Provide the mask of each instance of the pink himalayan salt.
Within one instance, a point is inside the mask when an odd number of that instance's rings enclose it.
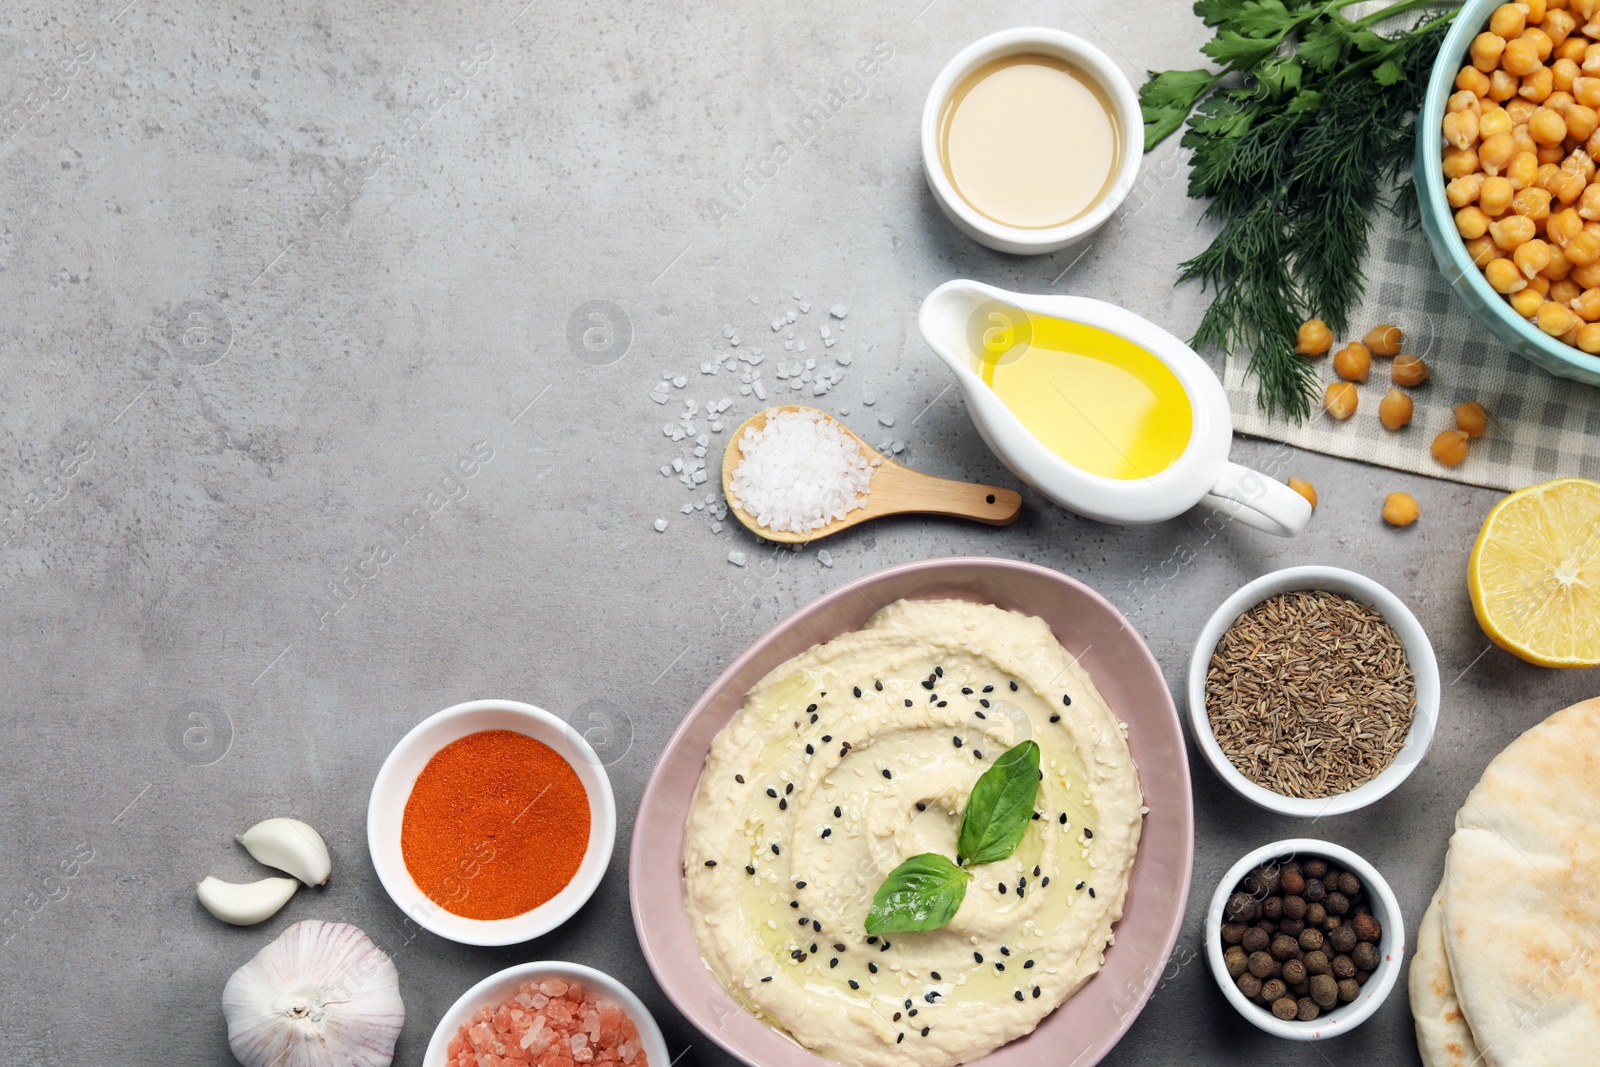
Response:
[[[649,1067],[635,1024],[620,1007],[595,995],[579,984],[555,978],[524,982],[504,1004],[479,1009],[448,1045],[446,1067],[574,1067],[578,1064]]]

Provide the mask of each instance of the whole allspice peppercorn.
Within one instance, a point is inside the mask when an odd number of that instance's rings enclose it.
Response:
[[[1288,988],[1285,982],[1279,978],[1274,978],[1263,982],[1262,989],[1259,998],[1269,1004],[1288,995]]]
[[[1347,955],[1341,954],[1335,956],[1331,962],[1332,973],[1334,977],[1341,980],[1354,978],[1357,968],[1351,957]]]
[[[1369,942],[1361,942],[1352,950],[1351,958],[1357,968],[1361,970],[1370,971],[1375,970],[1379,962],[1379,954],[1375,945]]]
[[[1330,931],[1327,936],[1327,944],[1335,953],[1348,954],[1358,942],[1354,929],[1349,925],[1342,925]]]
[[[1307,904],[1303,897],[1296,895],[1290,895],[1283,898],[1283,914],[1286,918],[1301,919],[1306,915]]]
[[[1220,927],[1220,936],[1225,945],[1239,945],[1250,927],[1241,921],[1223,922]]]
[[[1377,919],[1369,914],[1358,914],[1351,924],[1359,942],[1377,942],[1381,938],[1382,928]]]
[[[1313,858],[1302,861],[1301,870],[1307,879],[1321,879],[1328,873],[1329,866],[1326,860]]]
[[[1283,901],[1281,897],[1272,896],[1267,898],[1262,902],[1261,913],[1264,918],[1271,921],[1277,921],[1283,919]]]
[[[1300,919],[1293,919],[1285,918],[1279,925],[1278,932],[1293,937],[1297,937],[1306,926],[1305,922]]]
[[[1344,872],[1338,879],[1338,890],[1348,897],[1352,897],[1361,892],[1362,886],[1359,878],[1352,873]]]
[[[1319,902],[1326,896],[1326,888],[1320,880],[1315,878],[1307,878],[1302,895],[1309,904]]]
[[[1286,897],[1299,895],[1303,892],[1305,880],[1300,867],[1296,864],[1289,864],[1284,866],[1280,878],[1280,889]]]
[[[1321,931],[1313,927],[1309,927],[1298,934],[1298,947],[1308,953],[1323,948],[1325,938]]]
[[[1310,981],[1311,997],[1319,1007],[1326,1010],[1334,1007],[1337,1002],[1337,982],[1331,975],[1316,975]]]
[[[1224,913],[1225,917],[1232,920],[1252,921],[1259,915],[1259,905],[1256,899],[1244,892],[1236,892],[1228,899]]]
[[[1291,959],[1284,962],[1282,977],[1289,986],[1294,986],[1306,981],[1308,977],[1303,961],[1299,959]],[[1230,967],[1230,975],[1236,976]],[[1241,955],[1241,969],[1243,965],[1243,959]]]
[[[1298,1005],[1295,999],[1287,995],[1272,1002],[1271,1007],[1274,1016],[1281,1020],[1287,1021],[1294,1020],[1298,1013]]]
[[[1331,973],[1331,963],[1326,953],[1321,950],[1316,950],[1307,953],[1302,961],[1308,973],[1312,975]]]
[[[1229,976],[1236,979],[1247,971],[1248,965],[1248,954],[1239,946],[1235,945],[1228,948],[1224,954],[1224,963]]]
[[[1271,941],[1270,951],[1272,958],[1280,962],[1297,956],[1300,946],[1295,938],[1281,933]],[[1303,937],[1315,931],[1305,931],[1299,936]],[[1317,936],[1320,942],[1320,935]]]
[[[1300,998],[1297,1007],[1297,1018],[1301,1021],[1312,1021],[1320,1015],[1320,1009],[1316,1003],[1310,996]]]
[[[1250,974],[1259,979],[1264,980],[1272,976],[1276,962],[1271,955],[1263,951],[1249,953],[1247,965]]]
[[[1343,979],[1338,982],[1337,987],[1338,999],[1344,1003],[1352,1002],[1360,994],[1361,985],[1352,979]]]
[[[1342,916],[1348,913],[1351,905],[1347,896],[1340,891],[1334,891],[1327,894],[1322,904],[1326,914],[1337,916]]]
[[[1307,905],[1305,920],[1308,926],[1315,926],[1319,927],[1327,921],[1327,911],[1324,905],[1320,903]]]
[[[1248,971],[1237,978],[1237,986],[1247,999],[1253,999],[1258,995],[1262,987],[1262,980]]]
[[[1264,930],[1259,927],[1249,927],[1242,936],[1241,943],[1246,953],[1261,952],[1267,950],[1271,941],[1270,935]]]

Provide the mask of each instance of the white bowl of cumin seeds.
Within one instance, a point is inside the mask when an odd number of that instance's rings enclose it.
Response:
[[[1219,778],[1246,799],[1267,810],[1291,816],[1318,817],[1346,813],[1376,802],[1399,786],[1426,754],[1434,734],[1441,695],[1437,663],[1430,641],[1414,614],[1389,589],[1353,571],[1326,566],[1300,566],[1268,573],[1233,593],[1211,616],[1196,642],[1188,672],[1188,715],[1197,746]]]

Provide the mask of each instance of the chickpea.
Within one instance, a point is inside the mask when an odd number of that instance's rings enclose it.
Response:
[[[1318,503],[1318,497],[1314,486],[1306,480],[1291,476],[1285,479],[1288,487],[1306,499],[1314,510]]]
[[[1401,492],[1393,492],[1386,495],[1381,514],[1384,521],[1395,527],[1406,527],[1415,522],[1420,516],[1420,509],[1416,500],[1408,494]]]
[[[1548,276],[1540,274],[1529,279],[1528,291],[1538,294],[1542,301],[1548,294],[1552,284]]]
[[[1373,355],[1386,358],[1393,357],[1399,353],[1404,335],[1398,326],[1390,324],[1381,324],[1371,329],[1363,338],[1363,342]]]
[[[1522,6],[1527,9],[1526,22],[1531,25],[1536,25],[1542,22],[1545,18],[1547,6],[1546,0],[1520,0]]]
[[[1513,262],[1526,278],[1531,278],[1540,273],[1549,263],[1552,255],[1551,246],[1538,237],[1521,244],[1513,253]]]
[[[1554,54],[1557,60],[1567,60],[1576,64],[1581,63],[1589,42],[1587,38],[1580,36],[1570,36],[1556,47]]]
[[[1540,162],[1537,168],[1534,185],[1547,191],[1549,182],[1559,175],[1560,171],[1559,165],[1555,163]]]
[[[1508,296],[1527,287],[1528,283],[1517,266],[1509,259],[1495,259],[1484,268],[1486,278],[1491,286],[1498,293]]]
[[[1550,212],[1551,195],[1547,190],[1535,187],[1520,189],[1513,197],[1511,208],[1516,214],[1527,217],[1537,223],[1547,218]],[[1481,195],[1481,181],[1478,187]]]
[[[1497,68],[1489,75],[1490,83],[1490,88],[1487,99],[1501,103],[1516,97],[1519,86],[1519,80],[1504,71]]]
[[[1473,66],[1467,65],[1462,68],[1455,79],[1455,87],[1459,90],[1469,91],[1480,97],[1487,96],[1490,88],[1490,82],[1487,75]],[[1581,71],[1576,62],[1574,62],[1574,67]]]
[[[1322,319],[1312,318],[1301,324],[1297,331],[1295,351],[1299,354],[1310,357],[1325,355],[1331,347],[1333,337],[1332,331]]]
[[[1541,66],[1532,73],[1522,78],[1517,93],[1524,98],[1539,103],[1546,101],[1553,93],[1554,83],[1552,70]]]
[[[1600,77],[1584,76],[1576,79],[1571,90],[1577,103],[1586,106],[1593,107],[1600,106]]]
[[[1479,173],[1451,180],[1446,186],[1446,199],[1452,208],[1458,209],[1476,202],[1479,198],[1485,177]]]
[[[1486,235],[1475,239],[1468,239],[1465,243],[1465,247],[1475,266],[1482,268],[1499,259],[1505,258],[1504,253],[1495,246],[1491,238]]]
[[[1561,162],[1561,168],[1563,172],[1579,174],[1586,183],[1593,180],[1597,169],[1594,160],[1587,151],[1581,148],[1576,148]]]
[[[1547,14],[1540,27],[1552,42],[1553,47],[1558,47],[1564,43],[1577,25],[1577,21],[1568,11],[1559,9],[1552,9]]]
[[[1445,466],[1457,466],[1466,459],[1469,447],[1469,436],[1461,430],[1447,430],[1440,433],[1433,442],[1430,450],[1434,459]]]
[[[1526,25],[1525,17],[1526,13],[1525,9],[1513,3],[1507,3],[1499,6],[1492,12],[1488,23],[1490,32],[1506,39],[1515,38],[1522,33]]]
[[[1589,106],[1573,103],[1561,110],[1567,126],[1567,135],[1571,140],[1586,142],[1600,127],[1600,112]]]
[[[1576,206],[1577,213],[1587,221],[1595,221],[1600,220],[1600,185],[1592,184],[1581,194]],[[1465,187],[1458,192],[1463,193],[1469,192],[1469,187]],[[1477,187],[1481,193],[1481,181]]]
[[[1530,42],[1534,47],[1534,53],[1541,64],[1550,57],[1554,49],[1554,42],[1550,35],[1536,24],[1526,26],[1518,40]],[[1543,20],[1533,20],[1537,23]]]
[[[1567,91],[1555,90],[1548,95],[1541,105],[1564,116],[1565,110],[1576,102]]]
[[[1533,319],[1540,330],[1551,336],[1558,337],[1579,324],[1580,320],[1570,308],[1558,302],[1546,300],[1539,307]]]
[[[1588,354],[1600,354],[1600,323],[1591,323],[1580,327],[1576,336],[1576,347]]]
[[[1511,181],[1513,188],[1520,191],[1534,185],[1537,172],[1538,162],[1536,153],[1519,151],[1514,156],[1505,169],[1505,176]],[[1548,206],[1548,196],[1545,202]]]
[[[1477,153],[1472,148],[1458,149],[1452,146],[1444,151],[1443,167],[1446,177],[1453,178],[1472,173],[1479,169]]]
[[[1548,300],[1569,307],[1581,296],[1582,290],[1575,282],[1564,278],[1559,280],[1552,280],[1546,296]],[[1578,327],[1579,323],[1574,321],[1569,329]]]
[[[1560,58],[1550,65],[1555,89],[1559,91],[1571,92],[1574,83],[1582,70],[1572,58]],[[1482,93],[1474,93],[1474,97],[1482,97]]]
[[[1570,276],[1576,283],[1585,288],[1600,287],[1600,262],[1586,266],[1575,266]]]
[[[1521,97],[1517,97],[1506,102],[1503,107],[1514,126],[1526,125],[1538,108],[1538,104]]]
[[[1505,38],[1491,32],[1486,31],[1476,36],[1469,47],[1469,54],[1473,66],[1480,71],[1487,73],[1495,71],[1500,63],[1508,42]]]
[[[1544,302],[1544,296],[1540,291],[1530,285],[1530,287],[1511,295],[1509,301],[1513,309],[1524,318],[1532,319]]]
[[[1519,37],[1504,43],[1502,52],[1499,58],[1499,67],[1513,77],[1522,78],[1532,73],[1542,65],[1538,52],[1538,45],[1532,40],[1526,37]]]
[[[1559,146],[1567,135],[1567,126],[1560,114],[1548,108],[1540,107],[1530,118],[1528,124],[1530,134],[1536,143],[1542,146]],[[1464,149],[1470,147],[1471,142],[1459,143],[1459,130],[1457,136],[1450,141],[1458,147]],[[1449,115],[1459,116],[1467,113],[1453,112]]]
[[[1479,136],[1486,139],[1500,133],[1510,133],[1516,124],[1512,120],[1510,115],[1505,108],[1496,106],[1482,112],[1479,116]]]
[[[1556,284],[1565,280],[1572,270],[1572,265],[1565,257],[1564,253],[1558,250],[1552,250],[1552,255],[1544,267],[1539,271],[1538,276],[1548,281],[1553,289]],[[1583,288],[1574,282],[1574,295]]]
[[[1466,402],[1455,405],[1453,410],[1458,430],[1464,433],[1471,439],[1482,438],[1487,426],[1487,413],[1481,404],[1474,402]]]
[[[1398,389],[1391,387],[1379,404],[1379,417],[1383,426],[1390,431],[1396,431],[1406,426],[1412,421],[1414,406],[1412,399]]]
[[[1585,49],[1583,59],[1579,60],[1581,69],[1588,71],[1600,71],[1600,44],[1590,44]]]
[[[1324,399],[1324,408],[1334,419],[1342,421],[1351,418],[1356,412],[1359,400],[1357,389],[1353,383],[1346,381],[1329,383],[1325,390]]]
[[[1542,164],[1560,164],[1564,154],[1564,146],[1560,144],[1553,144],[1536,146],[1535,153],[1537,160]]]
[[[1448,97],[1446,105],[1447,113],[1470,111],[1480,116],[1482,112],[1481,102],[1477,95],[1468,90],[1458,90]]]
[[[1533,239],[1536,232],[1536,224],[1529,218],[1519,215],[1511,215],[1489,223],[1488,231],[1498,246],[1509,253],[1526,241]],[[1469,207],[1465,211],[1482,210]]]
[[[1585,290],[1577,297],[1567,303],[1584,323],[1600,322],[1600,288],[1590,288]]]
[[[1545,224],[1547,241],[1564,249],[1584,228],[1583,220],[1574,208],[1567,208],[1551,215]]]
[[[1445,140],[1450,144],[1461,149],[1471,148],[1477,141],[1479,133],[1479,117],[1473,110],[1449,111],[1442,122],[1442,129]],[[1565,136],[1566,126],[1564,121],[1561,125],[1562,136]],[[1556,116],[1559,123],[1560,118]]]
[[[1359,342],[1351,342],[1334,355],[1333,368],[1338,375],[1347,381],[1365,382],[1369,374],[1373,355],[1367,345]]]
[[[1501,132],[1486,138],[1476,149],[1478,163],[1489,175],[1497,175],[1511,163],[1518,153],[1515,137],[1513,133]],[[1473,144],[1461,145],[1451,142],[1451,148],[1456,151],[1473,151]],[[1468,173],[1476,173],[1477,167]]]
[[[1570,205],[1576,202],[1583,190],[1588,184],[1582,173],[1564,168],[1548,182],[1547,188],[1561,205]],[[1577,227],[1581,229],[1581,220]]]
[[[1590,266],[1600,259],[1600,236],[1586,229],[1573,237],[1563,251],[1563,257],[1573,266]],[[1600,186],[1592,186],[1592,188],[1600,188]]]
[[[1402,353],[1396,357],[1391,369],[1391,379],[1395,385],[1411,388],[1421,385],[1429,377],[1429,370],[1425,361],[1414,354]]]

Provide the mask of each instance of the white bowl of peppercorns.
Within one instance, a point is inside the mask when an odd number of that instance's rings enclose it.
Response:
[[[1230,869],[1216,889],[1207,912],[1205,952],[1213,974],[1223,993],[1244,1018],[1264,1031],[1290,1040],[1311,1041],[1336,1036],[1361,1024],[1376,1011],[1396,984],[1405,950],[1404,929],[1397,900],[1386,881],[1362,858],[1340,845],[1313,839],[1290,839],[1267,844],[1247,854]]]

